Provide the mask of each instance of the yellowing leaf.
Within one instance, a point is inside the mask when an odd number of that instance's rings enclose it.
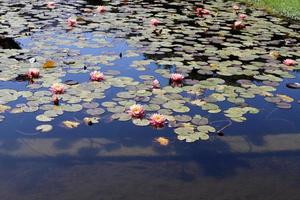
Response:
[[[47,60],[43,65],[43,68],[52,68],[56,67],[56,63],[55,62],[51,60]]]
[[[85,117],[83,120],[86,125],[91,125],[97,123],[99,123],[99,119],[101,118],[95,117]]]
[[[261,95],[267,97],[272,97],[274,95],[272,93],[264,91],[263,92],[262,90]]]
[[[167,146],[169,143],[169,139],[162,137],[157,137],[159,138],[155,138],[155,141],[159,143],[159,144],[163,146]]]
[[[199,106],[201,106],[205,104],[206,104],[206,102],[200,99],[195,100],[191,101],[191,104]]]
[[[80,123],[79,122],[71,121],[65,120],[67,121],[63,121],[63,125],[68,128],[77,128],[78,127]]]
[[[218,69],[218,64],[214,63],[212,63],[211,65],[210,63],[210,67],[213,71],[214,70]]]
[[[271,51],[270,54],[270,56],[276,59],[278,59],[280,57],[280,53],[277,51]]]
[[[182,123],[182,126],[186,128],[192,128],[193,130],[194,126],[194,125],[190,123]]]
[[[294,101],[294,99],[286,95],[282,95],[278,94],[277,96],[279,97],[284,101],[290,103]]]
[[[4,105],[0,105],[0,113],[2,113],[11,108],[11,107]]]

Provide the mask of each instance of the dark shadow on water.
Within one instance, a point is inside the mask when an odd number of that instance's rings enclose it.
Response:
[[[21,49],[21,48],[18,42],[17,43],[14,39],[10,38],[7,38],[3,36],[0,35],[0,50],[1,48],[4,49]]]
[[[89,148],[81,148],[78,153],[80,157],[90,158],[94,158],[99,152],[99,148],[91,147]]]
[[[88,5],[103,5],[105,2],[101,0],[84,0],[86,1]]]
[[[0,157],[2,167],[13,169],[18,166],[18,163],[29,162],[42,162],[46,166],[49,164],[59,166],[65,168],[72,167],[76,165],[89,165],[96,164],[99,162],[114,162],[125,163],[133,161],[138,161],[147,167],[147,163],[158,164],[170,161],[175,162],[181,166],[181,172],[177,176],[178,179],[185,181],[191,181],[195,178],[185,169],[188,162],[196,163],[199,168],[199,170],[203,172],[203,176],[213,177],[219,179],[227,178],[236,175],[238,169],[251,169],[250,163],[252,159],[261,158],[279,158],[300,157],[300,152],[298,151],[265,153],[241,154],[210,154],[207,152],[203,152],[203,155],[198,155],[197,157],[191,156],[167,156],[147,157],[131,156],[127,157],[121,156],[114,156],[94,157],[98,152],[98,150],[94,148],[88,149],[86,148],[81,150],[80,156],[76,157],[65,156],[61,156],[53,158],[15,158],[3,156]],[[140,164],[137,168],[141,168]]]
[[[195,180],[195,176],[190,173],[189,172],[186,168],[184,164],[182,164],[180,174],[179,172],[178,179],[179,179],[185,182],[191,182]]]

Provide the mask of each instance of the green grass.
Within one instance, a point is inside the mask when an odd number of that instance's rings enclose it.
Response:
[[[250,4],[256,7],[265,9],[269,12],[276,14],[282,15],[292,19],[295,19],[300,20],[300,0],[238,0],[238,1]]]

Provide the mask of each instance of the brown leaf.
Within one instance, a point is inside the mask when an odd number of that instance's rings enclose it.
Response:
[[[56,63],[55,62],[51,60],[48,60],[43,64],[43,68],[55,68],[56,67]]]
[[[155,141],[159,143],[159,144],[163,146],[167,146],[169,143],[169,139],[162,137],[157,137],[159,138],[155,138]]]
[[[65,120],[67,121],[63,121],[63,125],[68,128],[76,128],[81,124],[78,122],[73,121]]]

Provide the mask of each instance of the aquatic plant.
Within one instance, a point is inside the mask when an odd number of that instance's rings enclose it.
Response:
[[[145,110],[144,109],[142,105],[138,104],[133,104],[135,105],[130,106],[128,113],[133,117],[138,118],[142,118],[144,115]]]
[[[59,105],[59,99],[57,95],[53,95],[52,98],[53,104],[55,105]]]
[[[198,16],[209,15],[210,13],[210,11],[206,9],[202,8],[196,8],[196,15]]]
[[[184,80],[184,76],[182,74],[176,73],[171,74],[171,78],[170,76],[171,81],[176,83],[180,83]]]
[[[35,78],[39,78],[40,74],[40,73],[39,69],[35,68],[30,68],[27,73],[28,78],[31,79]]]
[[[59,83],[54,83],[54,85],[53,83],[51,87],[50,90],[53,94],[63,94],[65,91],[65,86],[63,84]]]
[[[292,66],[297,64],[297,62],[295,60],[291,59],[286,59],[283,61],[283,65],[284,64],[288,66]]]
[[[90,79],[93,81],[100,81],[104,80],[104,74],[99,71],[94,71],[90,73]]]
[[[0,23],[1,27],[13,37],[32,41],[24,44],[23,50],[14,49],[2,51],[0,80],[7,83],[21,82],[26,89],[20,90],[2,87],[0,91],[0,113],[33,113],[37,121],[43,123],[68,117],[70,112],[84,115],[81,120],[88,125],[101,122],[99,120],[130,122],[137,126],[148,126],[152,124],[150,117],[144,117],[146,112],[163,115],[168,122],[169,129],[173,129],[178,139],[190,142],[209,139],[211,133],[216,132],[211,120],[215,117],[224,118],[225,121],[244,122],[250,114],[256,114],[260,110],[251,106],[251,100],[259,97],[281,109],[288,109],[292,107],[291,97],[276,93],[277,86],[285,79],[295,77],[294,71],[300,70],[298,64],[283,64],[281,58],[292,58],[298,63],[300,58],[298,43],[299,39],[298,26],[291,24],[287,25],[277,18],[258,10],[247,11],[244,6],[237,8],[235,14],[246,13],[250,16],[245,21],[245,14],[233,15],[232,2],[215,1],[205,4],[196,4],[203,7],[197,11],[203,16],[211,11],[213,15],[208,15],[200,19],[194,15],[194,1],[172,2],[172,8],[168,7],[169,2],[162,0],[158,11],[155,3],[144,2],[144,6],[129,3],[126,8],[117,3],[107,2],[112,12],[100,16],[95,14],[98,7],[85,4],[82,0],[76,4],[65,3],[45,15],[45,10],[37,9],[39,4],[33,7],[28,18],[20,18],[18,14],[11,18],[8,14],[3,16],[11,26]],[[37,80],[28,82],[27,68],[41,67],[42,76]],[[68,88],[67,92],[49,92],[46,88],[58,82]],[[66,23],[56,23],[65,20],[64,16],[73,16],[75,23],[65,31]],[[35,128],[41,132],[52,130],[52,125],[46,124]],[[130,106],[143,104],[139,111],[130,112]],[[297,89],[299,84],[287,84],[287,87]],[[154,21],[152,29],[146,23]],[[105,81],[99,83],[103,78],[101,74],[105,73]],[[236,31],[244,28],[247,24],[247,31]],[[4,121],[5,115],[0,115],[0,121]],[[88,75],[91,81],[86,80],[87,72],[92,72]],[[0,3],[7,10],[8,5]],[[81,26],[72,29],[77,23]],[[119,62],[125,62],[121,68]],[[24,14],[30,10],[23,9]],[[23,23],[13,23],[19,20]],[[22,102],[14,106],[17,101]],[[223,103],[229,106],[224,108]]]
[[[152,88],[155,89],[159,89],[160,87],[160,82],[156,79],[152,81]]]
[[[70,17],[69,19],[68,17],[67,23],[69,27],[73,27],[76,26],[77,22],[77,19]]]
[[[154,18],[150,20],[150,24],[153,26],[155,26],[159,25],[160,21],[158,19]]]
[[[239,30],[246,28],[245,27],[244,23],[242,22],[244,21],[239,20],[237,21],[235,21],[233,27],[234,29]]]
[[[163,127],[166,120],[166,117],[165,119],[164,115],[156,113],[152,115],[151,114],[150,120],[150,124],[155,127],[158,128],[159,128]]]
[[[55,2],[51,1],[49,2],[47,2],[47,8],[52,9],[54,9],[56,7]]]
[[[245,14],[240,14],[239,17],[240,20],[245,20],[247,17],[247,15]]]
[[[164,137],[157,137],[159,138],[155,138],[155,141],[162,146],[167,146],[169,143],[169,139],[168,139]]]
[[[103,13],[107,11],[106,7],[104,6],[98,6],[96,10],[97,10],[98,13]]]
[[[236,11],[240,10],[240,7],[238,5],[234,4],[232,7],[234,11]]]

